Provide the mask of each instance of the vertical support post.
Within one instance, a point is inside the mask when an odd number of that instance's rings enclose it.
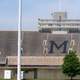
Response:
[[[37,79],[37,69],[34,69],[34,79]]]
[[[22,13],[21,15],[22,11],[22,0],[19,0],[19,10],[18,23],[18,49],[17,62],[17,80],[21,80],[21,64],[20,60],[21,56],[21,24],[22,20],[21,22],[22,18]]]

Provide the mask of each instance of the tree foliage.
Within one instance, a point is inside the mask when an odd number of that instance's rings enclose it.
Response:
[[[80,64],[79,59],[76,54],[76,52],[71,50],[70,52],[69,50],[69,54],[67,54],[64,58],[64,62],[62,66],[62,70],[64,74],[70,77],[71,77],[71,80],[72,80],[73,76],[74,77],[79,74],[80,74]]]

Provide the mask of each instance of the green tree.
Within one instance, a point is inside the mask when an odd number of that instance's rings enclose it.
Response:
[[[69,53],[70,54],[68,54],[64,57],[64,61],[62,67],[62,71],[63,73],[71,78],[71,80],[73,80],[73,76],[74,77],[79,74],[80,74],[80,64],[79,59],[76,54],[76,51],[70,50]]]

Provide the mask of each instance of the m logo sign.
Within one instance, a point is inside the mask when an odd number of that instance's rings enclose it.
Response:
[[[68,41],[65,41],[60,44],[58,44],[54,41],[50,41],[49,44],[49,49],[48,53],[54,53],[54,48],[56,48],[58,50],[62,49],[62,52],[60,53],[67,53],[67,47]]]

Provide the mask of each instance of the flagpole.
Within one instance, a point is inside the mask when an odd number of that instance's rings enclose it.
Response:
[[[21,15],[22,11],[22,0],[19,0],[19,10],[18,14],[19,12],[18,17],[18,49],[17,62],[17,80],[21,80],[21,59],[20,61],[21,57],[21,26],[22,20],[21,22],[22,18],[21,20],[22,16],[22,13]]]

